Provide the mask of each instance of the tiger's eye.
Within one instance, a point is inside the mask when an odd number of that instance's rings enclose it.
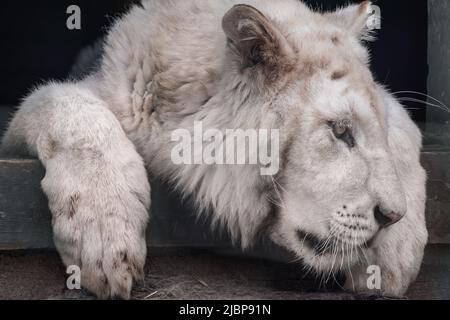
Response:
[[[333,131],[336,136],[338,138],[342,136],[349,130],[348,126],[345,125],[341,123],[338,123],[333,126]]]
[[[328,123],[331,128],[333,133],[336,138],[343,141],[352,149],[355,145],[355,140],[353,136],[351,124],[349,121],[345,121],[336,122],[332,121],[328,122]]]

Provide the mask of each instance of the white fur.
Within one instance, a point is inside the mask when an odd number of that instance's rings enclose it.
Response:
[[[82,264],[84,286],[102,297],[129,297],[132,277],[138,278],[143,268],[145,253],[144,232],[147,220],[145,212],[149,205],[149,188],[141,156],[151,174],[170,180],[184,193],[194,195],[201,211],[212,211],[214,222],[227,228],[233,238],[245,248],[254,243],[259,230],[276,203],[278,214],[267,230],[272,240],[292,251],[317,271],[326,273],[344,269],[348,275],[347,287],[366,292],[367,264],[378,264],[383,270],[382,292],[389,295],[402,295],[418,273],[427,237],[424,218],[425,174],[419,162],[421,143],[420,132],[398,102],[383,88],[375,83],[368,69],[368,54],[360,41],[366,11],[353,7],[331,14],[314,13],[298,1],[290,0],[215,1],[210,0],[162,1],[148,0],[117,21],[105,41],[103,60],[99,71],[78,83],[52,84],[39,88],[24,101],[1,143],[4,150],[19,150],[23,147],[40,158],[48,171],[42,183],[53,213],[56,244],[66,264]],[[288,151],[281,174],[276,179],[260,176],[258,166],[176,166],[170,161],[172,131],[179,128],[192,129],[194,121],[202,121],[204,128],[234,129],[239,128],[272,128],[281,130],[280,148]],[[261,11],[280,32],[296,56],[295,70],[281,76],[277,83],[264,85],[242,72],[226,46],[226,38],[221,26],[222,17],[235,3],[247,3]],[[332,229],[336,238],[353,237],[346,249],[318,256],[298,238],[298,229],[326,238]],[[357,146],[352,150],[332,136],[326,120],[352,119]],[[377,204],[407,216],[396,225],[380,230],[373,215],[373,209]],[[332,72],[346,70],[346,76],[337,80],[330,80]],[[345,229],[344,225],[364,224],[368,230]],[[359,246],[375,236],[372,247],[363,249]],[[345,205],[350,217],[338,215]],[[330,40],[338,37],[338,45]]]

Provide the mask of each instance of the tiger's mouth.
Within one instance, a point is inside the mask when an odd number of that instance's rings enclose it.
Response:
[[[326,238],[322,238],[314,234],[299,229],[297,232],[297,236],[302,246],[305,246],[314,251],[316,255],[337,254],[345,254],[350,250],[349,247],[351,247],[351,250],[363,250],[371,248],[376,237],[378,233],[377,233],[370,239],[358,244],[336,238],[335,236],[331,236]]]

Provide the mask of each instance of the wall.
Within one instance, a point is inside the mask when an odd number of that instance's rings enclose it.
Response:
[[[428,83],[428,94],[433,97],[443,102],[445,105],[450,106],[450,1],[436,0],[429,0],[429,22],[428,57],[429,70]],[[450,146],[450,112],[445,112],[435,107],[427,107],[427,131],[435,135],[440,137],[441,142]],[[436,104],[430,97],[429,102]]]

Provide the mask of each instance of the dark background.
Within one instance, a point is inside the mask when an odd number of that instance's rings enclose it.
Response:
[[[105,33],[114,20],[129,8],[130,3],[138,1],[122,0],[66,0],[52,1],[48,0],[34,1],[18,0],[20,1],[3,1],[0,10],[0,37],[1,41],[0,60],[0,105],[16,105],[36,85],[50,79],[62,80],[66,77],[77,55],[82,48],[93,43]],[[374,3],[382,8],[382,29],[378,31],[378,41],[369,44],[373,57],[373,67],[377,80],[385,85],[393,91],[412,91],[427,92],[427,0],[410,1],[406,0],[379,0]],[[66,8],[73,4],[78,5],[81,9],[82,30],[67,30],[66,25],[67,15]],[[314,8],[330,9],[347,4],[348,0],[306,0]],[[409,104],[414,120],[425,122],[426,111],[424,105]]]

